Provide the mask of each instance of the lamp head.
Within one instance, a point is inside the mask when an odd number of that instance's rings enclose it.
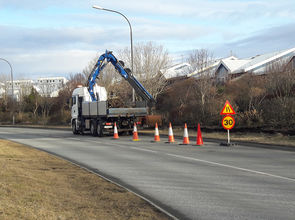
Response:
[[[100,6],[95,5],[91,6],[96,9],[103,10],[104,8]]]

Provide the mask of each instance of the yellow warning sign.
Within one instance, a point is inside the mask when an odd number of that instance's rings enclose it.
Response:
[[[235,121],[233,117],[229,115],[225,116],[222,120],[222,125],[224,129],[229,130],[233,128],[235,124]]]
[[[221,115],[232,115],[236,114],[233,108],[229,102],[230,101],[226,100],[225,104],[220,114]]]

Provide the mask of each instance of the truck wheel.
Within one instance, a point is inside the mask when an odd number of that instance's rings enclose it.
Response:
[[[90,128],[90,132],[92,135],[93,136],[97,136],[97,128],[95,124],[97,124],[95,122],[91,122]]]
[[[76,123],[74,120],[72,123],[72,130],[73,134],[76,134],[74,135],[78,134],[78,132],[76,127]]]
[[[103,137],[103,130],[101,125],[99,123],[97,126],[97,134],[99,137]]]

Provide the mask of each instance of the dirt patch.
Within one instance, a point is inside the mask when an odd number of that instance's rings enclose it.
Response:
[[[167,216],[140,198],[129,192],[99,177],[65,161],[43,152],[18,144],[4,140],[0,140],[0,219],[101,219],[170,219]]]

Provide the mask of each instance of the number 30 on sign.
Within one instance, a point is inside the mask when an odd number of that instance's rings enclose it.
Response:
[[[235,124],[235,121],[233,117],[229,115],[225,116],[222,120],[222,125],[224,129],[229,130],[233,128]]]

